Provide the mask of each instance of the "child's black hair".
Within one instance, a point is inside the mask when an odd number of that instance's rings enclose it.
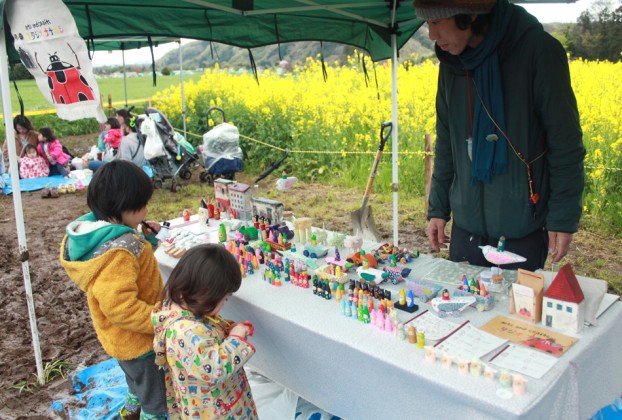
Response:
[[[25,147],[24,148],[24,154],[27,154],[28,151],[31,150],[37,151],[37,149],[33,144],[27,143]]]
[[[172,272],[162,292],[162,301],[171,301],[183,307],[198,316],[203,317],[209,315],[228,294],[236,292],[240,287],[242,279],[240,267],[234,256],[221,246],[214,244],[204,244],[192,248],[184,254]]]
[[[50,142],[54,141],[56,138],[56,137],[53,131],[50,127],[43,127],[39,129],[39,133],[46,139]]]
[[[121,128],[119,121],[115,118],[113,117],[111,117],[107,119],[106,123],[113,129],[117,129]]]
[[[153,194],[153,187],[150,179],[142,169],[130,161],[120,160],[114,160],[103,165],[96,171],[88,187],[87,196],[87,204],[98,220],[121,223],[123,211],[139,211],[147,205]]]

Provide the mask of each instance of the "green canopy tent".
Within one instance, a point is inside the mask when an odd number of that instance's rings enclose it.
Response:
[[[108,49],[104,45],[93,42],[99,39],[116,39],[133,36],[187,38],[217,42],[247,48],[298,41],[328,41],[350,45],[368,52],[374,61],[392,58],[392,106],[393,218],[393,242],[398,243],[397,225],[398,195],[397,159],[398,155],[397,90],[397,52],[424,22],[416,18],[411,0],[364,1],[360,0],[208,0],[136,0],[129,2],[114,0],[64,0],[75,20],[81,36],[95,49]],[[19,244],[24,262],[24,273],[33,338],[37,334],[28,271],[27,250],[17,172],[12,172],[14,199]],[[12,61],[18,61],[17,55],[12,46],[12,37],[4,29],[0,34],[0,81],[4,115],[12,115],[9,87],[7,52]],[[524,0],[523,3],[553,3],[572,2],[571,0]],[[9,147],[10,168],[16,168],[15,147]],[[5,117],[7,139],[14,137],[14,130]],[[0,14],[4,14],[5,0],[0,0]],[[40,356],[37,338],[34,351]],[[38,376],[42,381],[42,370]]]

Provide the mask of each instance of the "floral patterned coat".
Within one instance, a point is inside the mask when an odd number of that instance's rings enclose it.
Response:
[[[156,355],[156,363],[164,369],[167,395],[167,402],[170,419],[257,419],[257,412],[243,366],[255,352],[255,348],[243,338],[228,334],[234,323],[219,316],[202,318],[172,303],[156,306],[151,317],[155,329],[154,348]]]

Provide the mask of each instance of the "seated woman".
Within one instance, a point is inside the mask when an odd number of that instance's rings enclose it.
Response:
[[[142,169],[148,163],[144,156],[144,148],[138,138],[136,130],[136,117],[132,116],[126,123],[122,124],[122,129],[124,133],[124,136],[121,141],[116,158],[118,159],[131,161]]]
[[[25,147],[27,144],[31,144],[36,147],[38,143],[38,135],[29,119],[22,115],[18,115],[13,120],[13,125],[15,132],[15,141],[16,153],[18,158],[23,158],[25,154]],[[2,156],[4,163],[5,170],[8,172],[9,168],[8,143],[9,139],[6,139],[2,146]]]
[[[63,152],[62,145],[50,127],[44,127],[39,130],[39,143],[37,147],[38,154],[47,161],[50,171],[50,175],[58,175],[67,176],[68,172],[65,166],[72,159],[69,155]]]

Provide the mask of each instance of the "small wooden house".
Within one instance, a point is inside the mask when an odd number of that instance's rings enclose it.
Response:
[[[219,178],[214,180],[214,184],[215,198],[217,202],[217,206],[220,213],[229,212],[230,208],[230,199],[228,187],[231,184],[235,183],[235,181],[223,178]]]
[[[228,185],[230,203],[232,216],[240,220],[251,220],[252,212],[251,200],[252,194],[251,186],[247,184],[234,182],[234,183]]]
[[[543,302],[542,319],[546,326],[563,331],[574,333],[580,332],[584,324],[586,301],[583,292],[570,264],[566,264],[558,273],[549,287],[544,294]]]
[[[266,198],[260,197],[251,197],[252,210],[252,214],[260,217],[269,218],[272,224],[280,224],[283,222],[284,206],[281,202],[274,200]]]

